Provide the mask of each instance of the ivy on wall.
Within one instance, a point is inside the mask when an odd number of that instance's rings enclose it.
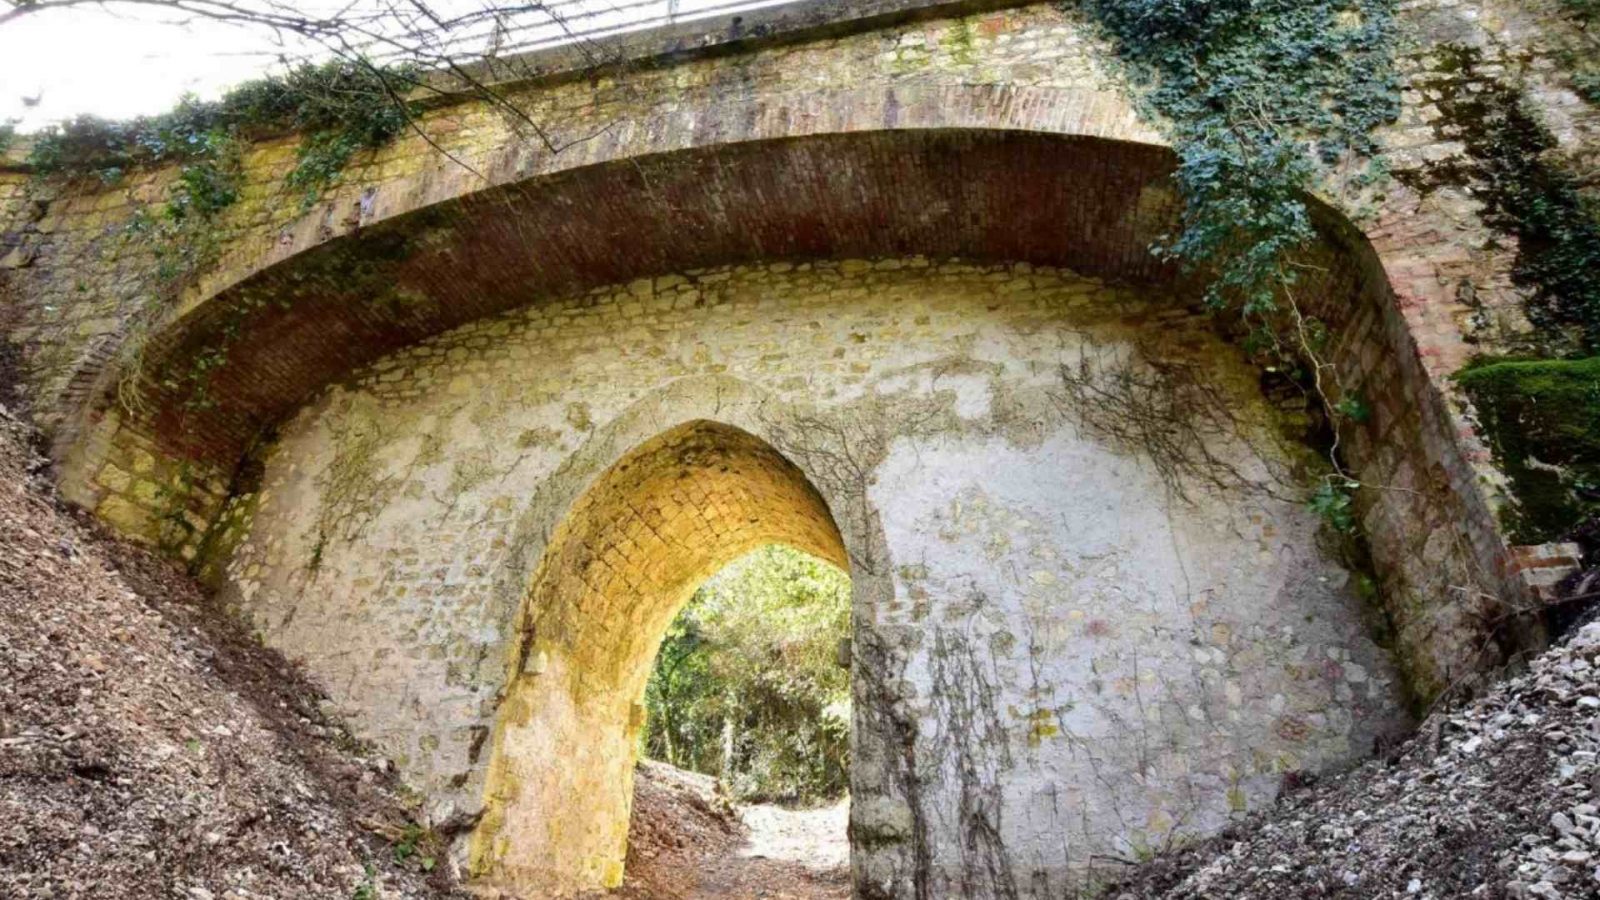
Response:
[[[1587,52],[1569,51],[1563,54],[1562,64],[1570,72],[1576,92],[1591,104],[1600,105],[1600,52]],[[1561,0],[1561,4],[1568,15],[1585,32],[1600,23],[1600,0]]]
[[[1207,278],[1206,300],[1213,309],[1235,311],[1249,329],[1247,347],[1273,369],[1306,386],[1336,430],[1342,421],[1363,421],[1369,413],[1362,399],[1338,385],[1338,372],[1321,357],[1329,336],[1325,325],[1297,308],[1293,294],[1305,268],[1299,257],[1319,238],[1305,197],[1336,167],[1354,167],[1356,184],[1370,186],[1383,176],[1374,131],[1400,113],[1399,85],[1394,63],[1397,33],[1395,0],[1083,0],[1082,4],[1114,50],[1121,69],[1139,91],[1147,114],[1163,123],[1179,159],[1174,179],[1184,202],[1180,229],[1157,245],[1156,252]],[[1312,506],[1338,530],[1352,530],[1350,494],[1360,485],[1342,470],[1336,444],[1330,454],[1333,470],[1316,489]]]
[[[1305,198],[1339,168],[1358,186],[1378,184],[1387,173],[1373,134],[1398,116],[1400,99],[1394,55],[1399,42],[1396,0],[1081,0],[1154,119],[1163,122],[1179,159],[1175,180],[1185,203],[1180,229],[1155,249],[1208,279],[1206,299],[1214,309],[1236,311],[1249,328],[1248,348],[1311,390],[1334,427],[1333,471],[1319,485],[1310,503],[1338,531],[1355,527],[1351,493],[1360,485],[1340,468],[1336,436],[1341,422],[1365,420],[1366,404],[1339,385],[1337,369],[1320,358],[1328,329],[1294,305],[1300,253],[1318,239]],[[1600,372],[1580,357],[1600,350],[1600,215],[1569,173],[1548,157],[1556,140],[1527,106],[1521,90],[1484,74],[1480,50],[1446,45],[1439,77],[1420,86],[1438,103],[1440,138],[1463,143],[1464,155],[1400,177],[1423,192],[1446,184],[1468,189],[1484,203],[1484,222],[1517,242],[1513,279],[1523,289],[1542,360],[1463,374],[1463,385],[1480,409],[1485,429],[1520,497],[1509,524],[1521,540],[1549,540],[1589,509],[1594,475],[1582,442],[1558,450],[1553,441],[1573,437],[1571,413],[1592,408],[1588,397],[1600,394]],[[1575,87],[1592,102],[1600,100],[1600,72],[1589,59],[1572,66]],[[1567,15],[1585,27],[1600,20],[1600,0],[1560,0]],[[1540,462],[1574,455],[1578,468],[1553,476]]]
[[[283,182],[306,210],[333,185],[357,152],[384,146],[409,125],[416,111],[399,93],[415,79],[409,69],[376,67],[363,62],[335,61],[319,65],[303,64],[280,75],[241,84],[213,103],[186,98],[170,113],[118,123],[85,116],[45,130],[35,137],[28,161],[40,178],[91,179],[114,185],[135,169],[174,165],[178,168],[161,205],[139,209],[123,228],[123,238],[147,243],[156,262],[150,279],[138,288],[149,293],[125,328],[127,365],[117,393],[125,409],[141,407],[142,358],[149,328],[189,279],[216,261],[226,235],[219,227],[219,216],[239,201],[243,191],[243,151],[250,141],[281,134],[301,134],[296,163]],[[202,407],[211,402],[206,390],[211,372],[223,365],[234,335],[228,334],[222,342],[194,355],[181,377],[164,372],[163,379],[181,378],[195,387],[189,406]]]
[[[111,184],[135,167],[180,163],[197,179],[223,185],[238,178],[237,167],[227,168],[224,147],[275,134],[298,133],[303,135],[296,166],[286,180],[290,187],[302,191],[310,203],[335,180],[356,151],[380,147],[404,130],[414,111],[398,96],[396,84],[410,83],[410,73],[339,60],[320,65],[302,64],[281,75],[244,83],[213,103],[186,98],[172,112],[118,123],[85,116],[43,131],[36,140],[29,161],[40,174],[79,177],[93,175]],[[222,188],[206,196],[218,209],[231,203],[237,196]]]

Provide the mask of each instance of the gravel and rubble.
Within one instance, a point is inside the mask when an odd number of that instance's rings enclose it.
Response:
[[[1217,837],[1172,852],[1130,870],[1106,895],[1119,898],[1419,898],[1600,898],[1600,623],[1589,623],[1532,661],[1528,671],[1502,682],[1468,706],[1431,715],[1416,734],[1389,756],[1286,793],[1275,807]]]
[[[641,761],[636,771],[625,884],[619,890],[593,895],[621,900],[744,900],[847,900],[851,895],[845,840],[844,804],[815,810],[787,810],[772,806],[734,806],[719,787],[715,778],[651,761]]]
[[[55,500],[28,427],[0,406],[0,898],[232,900],[259,898],[438,898],[458,896],[439,864],[426,865],[433,836],[416,825],[391,767],[319,711],[322,694],[278,654],[264,649],[211,606],[187,575],[137,548],[120,543]]]

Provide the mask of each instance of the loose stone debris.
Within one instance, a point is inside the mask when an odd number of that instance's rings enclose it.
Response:
[[[1106,896],[1121,898],[1304,898],[1308,897],[1535,898],[1600,898],[1600,622],[1591,622],[1533,661],[1527,672],[1505,681],[1463,709],[1435,712],[1396,753],[1288,793],[1275,809],[1217,837],[1171,853],[1130,871]]]

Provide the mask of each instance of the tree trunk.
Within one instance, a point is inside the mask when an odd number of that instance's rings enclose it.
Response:
[[[722,736],[722,757],[721,776],[724,781],[730,780],[733,774],[735,738],[735,727],[732,714],[727,714],[724,718]],[[730,703],[730,709],[737,709],[736,704]]]

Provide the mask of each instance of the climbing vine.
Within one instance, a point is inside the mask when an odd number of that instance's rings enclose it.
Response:
[[[1306,196],[1336,172],[1360,188],[1378,183],[1384,174],[1373,132],[1398,116],[1400,99],[1394,57],[1398,37],[1395,0],[1084,0],[1082,5],[1114,51],[1122,73],[1137,87],[1147,114],[1164,125],[1179,159],[1174,179],[1184,203],[1179,229],[1158,242],[1156,253],[1207,279],[1205,302],[1215,310],[1235,312],[1248,332],[1246,347],[1270,368],[1307,387],[1334,426],[1367,417],[1365,402],[1338,384],[1338,372],[1322,355],[1328,340],[1328,327],[1295,304],[1295,291],[1309,265],[1304,258],[1318,237]],[[1337,528],[1351,529],[1349,494],[1360,485],[1341,468],[1336,443],[1330,454],[1334,469],[1318,488],[1312,504]]]
[[[177,162],[194,168],[207,179],[226,179],[227,170],[219,165],[217,147],[279,134],[296,133],[303,135],[296,166],[285,181],[311,202],[335,181],[356,151],[380,147],[401,133],[415,112],[399,93],[415,79],[410,70],[382,68],[359,61],[340,60],[319,65],[301,64],[285,73],[242,84],[212,103],[188,97],[169,113],[119,123],[84,116],[39,133],[29,160],[42,175],[94,176],[113,184],[131,169]],[[238,198],[222,192],[209,197],[225,206]]]
[[[151,277],[137,289],[149,295],[126,328],[128,364],[117,391],[125,409],[138,409],[144,345],[149,328],[194,276],[216,261],[226,235],[219,226],[220,215],[241,200],[244,187],[243,152],[248,142],[277,134],[300,133],[295,166],[284,179],[285,186],[300,197],[301,208],[308,208],[337,181],[355,153],[384,145],[405,129],[416,111],[400,94],[415,79],[410,70],[342,60],[319,65],[304,64],[277,75],[238,86],[213,103],[187,97],[168,113],[118,123],[85,116],[45,130],[35,137],[28,162],[41,177],[120,183],[132,170],[172,165],[177,169],[163,202],[137,211],[123,228],[123,238],[148,244],[155,262]],[[168,381],[178,379],[193,386],[188,407],[201,409],[211,402],[204,389],[212,371],[224,364],[236,334],[226,333],[218,343],[193,355],[187,373],[162,375]]]

